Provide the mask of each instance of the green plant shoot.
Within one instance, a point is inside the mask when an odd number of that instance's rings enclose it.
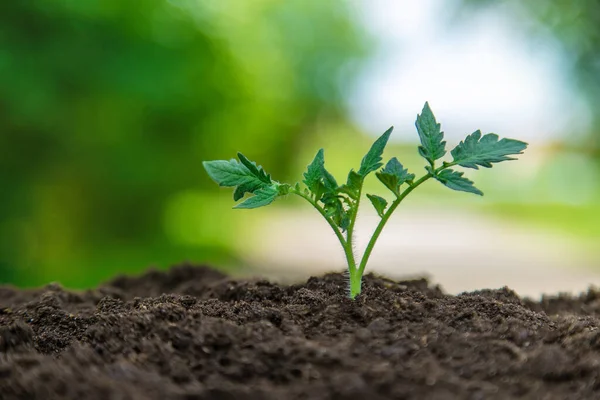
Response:
[[[450,151],[452,161],[437,162],[447,154],[443,132],[428,104],[424,104],[421,114],[416,117],[416,126],[420,141],[418,152],[427,162],[425,174],[418,179],[404,167],[395,156],[384,165],[382,161],[382,155],[393,128],[389,129],[377,139],[363,158],[357,171],[350,170],[345,183],[340,184],[326,169],[324,163],[324,150],[320,149],[304,174],[303,187],[298,183],[293,185],[273,180],[260,166],[238,153],[238,159],[207,161],[202,163],[210,177],[221,186],[235,188],[233,196],[235,201],[241,200],[247,193],[251,195],[233,208],[250,209],[268,205],[281,196],[291,194],[299,196],[312,205],[325,219],[342,245],[348,266],[349,278],[349,297],[354,298],[361,292],[362,276],[375,244],[385,225],[400,203],[415,189],[432,178],[451,189],[482,195],[481,191],[455,167],[478,169],[482,167],[491,168],[493,164],[514,159],[511,155],[522,154],[528,143],[511,139],[500,139],[496,134],[490,133],[484,135],[478,130],[468,136]],[[379,222],[359,261],[353,251],[355,223],[359,206],[363,193],[363,183],[367,176],[374,172],[377,179],[395,196],[390,203],[382,197],[374,194],[366,194],[380,218]]]

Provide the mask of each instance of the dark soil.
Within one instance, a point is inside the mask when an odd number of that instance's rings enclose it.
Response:
[[[365,277],[363,293],[355,302],[346,298],[344,274],[332,274],[310,279],[305,283],[285,287],[262,280],[234,280],[210,269],[181,266],[166,272],[152,271],[138,278],[120,277],[92,291],[72,292],[53,284],[37,290],[20,290],[0,286],[0,399],[182,399],[347,399],[600,399],[600,293],[592,290],[576,298],[561,295],[538,302],[521,299],[508,289],[486,290],[451,297],[423,280],[398,282],[371,275]]]

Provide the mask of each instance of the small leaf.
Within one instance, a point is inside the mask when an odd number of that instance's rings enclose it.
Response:
[[[380,217],[383,217],[385,209],[386,209],[388,203],[385,199],[379,196],[370,194],[367,194],[367,196],[370,200],[374,207]]]
[[[292,188],[292,186],[288,184],[284,183],[281,183],[277,185],[278,193],[279,196],[285,196],[289,194]],[[298,184],[295,185],[298,186]]]
[[[322,176],[324,185],[326,190],[330,192],[334,192],[337,191],[338,187],[337,181],[335,179],[325,168],[326,167],[322,166],[321,169]]]
[[[326,189],[322,181],[319,181],[314,185],[312,193],[314,196],[315,201],[317,201],[321,200],[323,195],[326,191]]]
[[[382,161],[382,155],[386,145],[393,130],[393,127],[390,127],[385,133],[376,140],[366,155],[362,159],[360,168],[358,174],[365,178],[369,173],[378,169],[382,166],[381,159]]]
[[[478,165],[487,168],[491,168],[493,163],[511,160],[516,159],[507,155],[521,154],[527,147],[527,143],[518,140],[503,138],[500,141],[498,135],[491,133],[482,136],[481,130],[477,130],[462,141],[451,151],[453,158],[453,163],[468,168],[478,169]]]
[[[322,200],[321,200],[324,204],[324,208],[325,214],[333,220],[336,225],[344,230],[347,229],[344,227],[345,223],[344,220],[348,218],[346,211],[343,206],[341,199],[335,193],[329,192],[324,194]]]
[[[448,169],[444,169],[433,177],[449,188],[454,190],[467,192],[472,193],[479,195],[484,195],[480,190],[473,186],[473,182],[468,179],[463,177],[463,172],[460,172]]]
[[[245,183],[236,187],[233,195],[234,201],[237,201],[244,197],[245,193],[253,193],[265,185],[263,182],[259,181],[253,181],[255,182],[251,182]]]
[[[443,139],[443,133],[441,130],[441,126],[436,120],[434,115],[429,106],[428,102],[426,102],[420,115],[417,115],[416,123],[415,123],[419,136],[422,145],[418,149],[420,155],[426,159],[433,167],[435,160],[436,160],[444,156],[446,153],[445,147],[446,143]]]
[[[390,190],[397,195],[399,195],[399,188],[403,183],[413,181],[416,175],[408,172],[398,160],[395,156],[393,158],[389,160],[385,167],[379,172],[376,173],[377,178]]]
[[[322,169],[324,166],[324,150],[320,149],[317,153],[311,164],[308,165],[307,170],[304,174],[304,178],[303,182],[312,192],[316,192],[317,184],[321,182],[322,176]]]
[[[348,228],[350,224],[350,218],[347,212],[344,212],[341,219],[338,224],[342,232],[345,232]]]
[[[279,184],[271,184],[273,185],[266,186],[254,192],[254,196],[250,197],[241,203],[233,207],[237,209],[249,209],[256,208],[267,205],[271,203],[280,195],[279,190]]]
[[[363,178],[356,172],[352,169],[348,174],[346,186],[353,190],[358,191],[360,190],[363,180]]]
[[[364,178],[357,173],[353,170],[351,170],[348,175],[347,179],[347,183],[339,187],[339,192],[345,193],[355,200],[358,198]]]

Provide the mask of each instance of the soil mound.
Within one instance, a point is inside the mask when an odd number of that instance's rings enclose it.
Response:
[[[546,298],[539,302],[519,298],[510,289],[486,290],[451,296],[421,280],[399,282],[372,275],[365,276],[362,293],[354,302],[345,296],[346,279],[342,273],[310,278],[306,283],[285,286],[262,280],[234,280],[209,268],[182,265],[165,272],[151,271],[140,277],[120,277],[91,291],[73,292],[54,284],[32,291],[0,286],[0,399],[122,399],[266,399],[356,400],[376,399],[600,399],[600,293],[592,289],[578,297],[560,296]]]

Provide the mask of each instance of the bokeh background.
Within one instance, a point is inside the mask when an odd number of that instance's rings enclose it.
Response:
[[[385,157],[396,156],[417,175],[424,167],[416,151],[415,117],[427,99],[441,124],[451,146],[476,129],[529,141],[530,147],[518,162],[502,163],[490,170],[468,174],[486,194],[483,198],[452,192],[431,182],[410,197],[383,235],[371,262],[373,270],[395,276],[426,274],[451,291],[508,284],[526,294],[582,288],[600,278],[600,162],[600,3],[591,0],[503,1],[473,0],[358,0],[336,1],[308,0],[24,0],[0,2],[0,282],[32,287],[54,280],[73,288],[90,287],[119,273],[139,273],[151,266],[162,268],[187,260],[234,271],[250,271],[288,279],[343,267],[344,259],[334,237],[316,212],[294,199],[278,200],[272,207],[248,211],[232,210],[231,191],[219,189],[203,172],[201,160],[232,158],[238,150],[262,164],[278,181],[296,182],[318,148],[325,147],[328,168],[340,178],[357,165],[373,139],[391,125],[397,127]],[[359,227],[359,251],[377,220],[364,202]],[[367,186],[379,191],[377,181]]]

